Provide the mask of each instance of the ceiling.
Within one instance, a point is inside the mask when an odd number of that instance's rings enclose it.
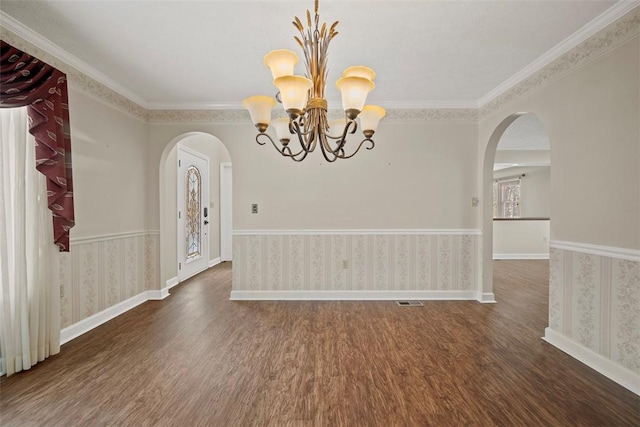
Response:
[[[519,154],[511,158],[512,162],[507,163],[503,163],[496,161],[493,168],[494,172],[512,172],[517,171],[525,167],[550,167],[549,156],[530,156],[529,151],[550,151],[550,141],[546,130],[541,120],[534,114],[529,113],[520,116],[509,125],[500,138],[497,147],[497,151],[514,151]]]
[[[275,94],[270,73],[261,62],[264,54],[273,49],[288,48],[301,54],[293,39],[296,32],[291,22],[294,15],[303,18],[306,8],[313,8],[313,1],[114,1],[30,1],[2,0],[2,11],[104,75],[102,82],[147,108],[238,108],[242,99],[253,94]],[[327,91],[330,106],[340,98],[334,83],[344,68],[353,65],[367,65],[377,71],[376,89],[367,101],[390,108],[429,108],[435,105],[445,108],[476,108],[490,93],[614,5],[615,1],[579,0],[515,1],[416,1],[371,0],[367,1],[321,0],[320,19],[329,23],[339,19],[338,34],[329,48],[329,83]],[[297,74],[304,74],[303,66],[298,63]]]
[[[550,145],[549,138],[542,122],[535,114],[525,114],[520,116],[509,125],[500,138],[497,146],[497,150],[550,150]]]

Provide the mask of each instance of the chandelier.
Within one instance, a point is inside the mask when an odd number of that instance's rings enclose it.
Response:
[[[366,142],[366,149],[371,150],[375,145],[372,137],[376,130],[379,122],[385,114],[385,110],[379,106],[364,105],[369,92],[374,89],[375,72],[368,67],[356,66],[347,68],[335,84],[342,94],[342,106],[346,117],[329,123],[327,115],[328,104],[325,95],[326,82],[328,74],[327,61],[329,43],[338,33],[336,29],[338,20],[329,27],[324,22],[319,29],[318,0],[315,0],[315,17],[313,21],[308,9],[306,14],[307,24],[306,29],[298,17],[294,17],[293,24],[300,33],[300,37],[293,37],[304,53],[306,77],[293,75],[294,68],[299,58],[293,51],[282,49],[271,51],[264,58],[264,63],[271,70],[274,84],[279,90],[275,97],[259,95],[247,98],[241,103],[250,113],[252,121],[258,130],[256,141],[259,145],[265,145],[269,140],[280,154],[299,162],[319,146],[324,157],[328,162],[353,157]],[[364,139],[350,151],[346,144],[348,135],[354,134],[358,128],[357,117],[363,130]],[[277,102],[282,104],[289,118],[278,118],[271,121],[271,112]],[[280,144],[276,143],[266,131],[271,123]],[[292,138],[298,140],[299,145],[290,142]]]

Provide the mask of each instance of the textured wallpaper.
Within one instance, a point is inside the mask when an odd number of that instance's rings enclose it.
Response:
[[[233,245],[233,290],[289,291],[312,290],[360,291],[417,290],[474,290],[476,281],[476,248],[478,236],[461,234],[443,235],[438,234],[376,235],[372,234],[296,235],[235,235]]]
[[[143,234],[138,233],[128,236],[94,239],[86,243],[72,243],[70,253],[61,253],[60,262],[60,293],[61,327],[65,328],[116,304],[150,289],[157,289],[159,281],[158,266],[159,236],[155,233]]]
[[[549,325],[551,329],[640,375],[640,262],[552,248],[550,256],[550,282]]]

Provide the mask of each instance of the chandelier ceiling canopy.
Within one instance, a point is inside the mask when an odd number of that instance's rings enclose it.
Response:
[[[246,98],[242,104],[250,113],[252,121],[258,130],[255,142],[265,146],[267,139],[284,156],[299,162],[319,146],[324,157],[328,162],[353,157],[364,144],[369,151],[375,146],[372,137],[386,112],[381,106],[365,105],[367,94],[374,89],[375,72],[366,66],[355,66],[347,68],[335,84],[342,94],[342,105],[346,118],[329,122],[327,116],[328,105],[325,95],[328,74],[327,61],[329,44],[337,34],[338,20],[328,27],[326,23],[321,24],[318,12],[318,0],[315,0],[315,12],[313,20],[309,9],[306,14],[306,29],[298,17],[294,17],[293,24],[301,35],[293,37],[303,51],[307,77],[294,75],[294,69],[299,56],[291,50],[280,49],[269,52],[264,58],[264,63],[271,71],[274,84],[278,90],[276,97],[259,95]],[[358,127],[357,117],[363,130],[364,139],[350,151],[347,146],[347,136],[355,133]],[[271,119],[271,112],[277,102],[281,103],[289,118]],[[266,132],[270,124],[274,127],[279,144]],[[292,138],[297,139],[300,145],[290,144]]]

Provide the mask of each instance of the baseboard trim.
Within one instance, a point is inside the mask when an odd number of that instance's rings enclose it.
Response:
[[[209,268],[213,267],[221,263],[221,259],[220,256],[209,261]]]
[[[82,320],[61,330],[60,335],[60,341],[61,345],[66,343],[91,330],[128,311],[145,302],[149,299],[147,291],[141,293]]]
[[[497,253],[493,255],[493,260],[510,260],[515,259],[513,260],[521,259],[528,260],[549,259],[549,253]]]
[[[479,297],[478,301],[482,303],[496,303],[495,297],[494,293],[481,293]]]
[[[162,300],[169,296],[169,289],[166,287],[160,290],[149,290],[147,291],[148,295],[148,300]]]
[[[178,281],[177,275],[176,277],[172,277],[172,278],[166,281],[165,289],[170,289],[175,286],[179,284],[179,279]]]
[[[552,345],[583,363],[636,394],[640,396],[640,376],[632,371],[597,353],[547,327],[545,330],[545,335],[542,339]]]
[[[409,290],[391,291],[351,291],[347,290],[341,291],[326,291],[322,290],[314,291],[305,290],[297,291],[281,291],[277,290],[271,291],[232,290],[230,300],[397,300],[401,299],[418,300],[477,300],[477,291],[471,291],[454,290],[450,291],[430,290],[423,290],[413,291]]]
[[[149,290],[141,293],[80,321],[61,330],[60,335],[60,344],[62,345],[97,327],[130,310],[145,302],[152,300],[162,300],[169,296],[169,288],[164,288],[160,290]]]

